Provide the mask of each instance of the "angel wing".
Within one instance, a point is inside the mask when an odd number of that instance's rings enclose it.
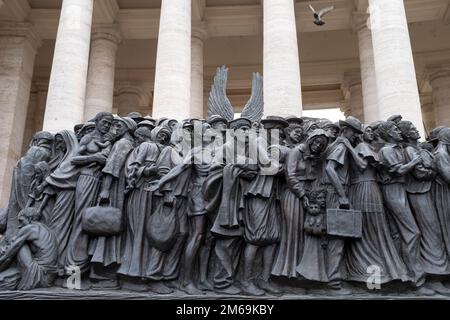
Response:
[[[209,96],[208,105],[208,116],[214,115],[218,115],[223,117],[229,121],[234,120],[234,113],[233,108],[226,94],[227,81],[228,75],[228,69],[224,66],[222,66],[217,68]]]
[[[245,117],[253,122],[256,122],[261,120],[263,116],[263,78],[260,74],[256,72],[257,73],[253,73],[252,82],[252,86],[251,95],[241,114],[241,117]]]
[[[320,18],[322,17],[331,11],[334,10],[335,7],[332,5],[333,6],[329,6],[319,10],[317,13],[318,17]]]

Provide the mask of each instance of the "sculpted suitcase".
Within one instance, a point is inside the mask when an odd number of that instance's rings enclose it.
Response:
[[[362,216],[361,211],[349,209],[327,209],[327,234],[334,236],[348,238],[362,238]]]

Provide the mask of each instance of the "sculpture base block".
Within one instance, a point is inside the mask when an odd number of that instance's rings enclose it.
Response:
[[[335,295],[332,291],[328,291],[321,294],[308,293],[300,294],[286,294],[279,296],[271,295],[267,295],[260,297],[256,297],[241,295],[221,295],[213,293],[209,293],[204,295],[188,295],[182,292],[177,292],[166,295],[157,294],[149,292],[144,293],[121,290],[114,290],[102,291],[90,290],[86,291],[65,289],[61,288],[50,288],[48,289],[37,289],[29,291],[6,291],[0,292],[0,300],[70,300],[106,300],[110,299],[119,300],[251,300],[333,300],[337,299],[342,300],[435,300],[450,300],[450,297],[440,295],[428,296],[400,293],[356,293],[346,296]]]

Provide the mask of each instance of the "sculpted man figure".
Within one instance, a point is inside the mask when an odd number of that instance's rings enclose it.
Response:
[[[57,254],[57,243],[53,234],[47,226],[39,222],[40,214],[36,208],[25,208],[18,215],[19,229],[16,236],[5,246],[0,248],[0,288],[3,289],[29,290],[40,287],[51,287],[56,276]]]

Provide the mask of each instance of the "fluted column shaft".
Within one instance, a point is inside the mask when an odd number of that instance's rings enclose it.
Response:
[[[294,0],[265,0],[263,3],[263,59],[264,87],[264,111],[265,115],[278,115],[282,116],[293,115],[301,116],[302,106],[300,70],[294,4]]]
[[[191,76],[191,0],[162,0],[157,50],[157,57],[155,75],[154,100],[153,105],[153,117],[157,118],[164,117],[168,117],[182,120],[189,117],[190,110]]]
[[[206,38],[206,31],[205,26],[200,24],[193,26],[192,31],[192,37],[191,58],[192,62],[191,77],[191,94],[190,113],[190,117],[197,118],[202,118],[204,108],[203,104],[204,92],[204,87],[203,83],[204,79],[204,56],[203,52],[204,48],[204,42]]]
[[[90,57],[87,82],[86,103],[84,113],[84,120],[86,121],[93,118],[99,112],[105,111],[112,112],[113,105],[114,85],[116,54],[121,38],[119,33],[118,26],[112,26],[100,25],[94,27],[92,35]]]
[[[0,103],[2,114],[0,130],[0,208],[8,201],[11,185],[11,180],[13,169],[21,154],[26,121],[27,112],[29,101],[32,77],[36,53],[39,46],[40,42],[33,30],[32,25],[28,23],[0,22]]]
[[[378,98],[376,78],[373,51],[371,31],[367,28],[367,19],[363,18],[358,27],[358,38],[360,62],[361,78],[363,102],[363,110],[364,118],[366,123],[371,123],[380,119],[378,107]]]
[[[432,89],[432,96],[434,109],[435,121],[436,126],[450,126],[450,66],[437,71],[430,75],[430,82]]]
[[[405,11],[403,0],[369,0],[370,18],[372,37],[375,71],[376,75],[378,98],[378,107],[380,118],[385,119],[394,114],[402,114],[404,119],[413,122],[420,132],[424,136],[420,101],[412,52]]]
[[[83,122],[83,118],[86,93],[86,86],[88,69],[93,9],[93,0],[64,0],[62,5],[55,47],[53,62],[50,79],[48,95],[44,120],[44,129],[52,132],[56,132],[63,129],[71,129],[77,124]]]

